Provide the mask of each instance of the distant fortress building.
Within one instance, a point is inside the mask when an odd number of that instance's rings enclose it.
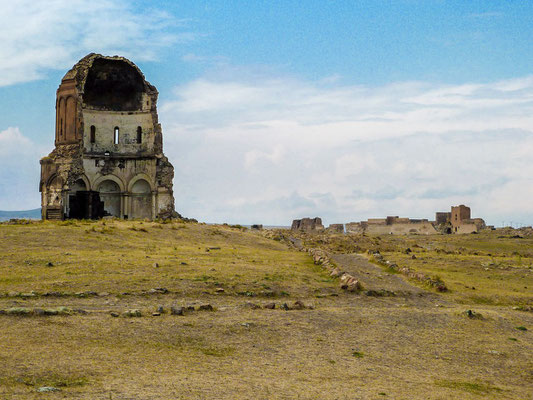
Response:
[[[118,56],[110,57],[90,53],[78,62],[64,77],[57,91],[56,112],[55,149],[40,161],[41,167],[40,187],[43,219],[98,218],[109,216],[126,219],[139,218],[146,219],[165,218],[177,215],[174,210],[173,183],[174,169],[163,153],[162,129],[159,123],[156,104],[158,95],[156,88],[146,81],[140,69],[129,60]]]

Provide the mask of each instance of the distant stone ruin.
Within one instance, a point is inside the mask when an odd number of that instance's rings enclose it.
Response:
[[[366,221],[346,223],[346,233],[352,233],[385,234],[434,234],[438,233],[433,224],[433,223],[426,219],[419,219],[401,218],[397,216],[390,216],[380,219],[369,219]]]
[[[421,234],[425,235],[442,233],[447,234],[463,234],[477,232],[487,228],[483,219],[479,218],[471,218],[470,208],[463,205],[451,206],[451,212],[436,212],[435,222],[427,219],[420,219],[402,218],[398,216],[389,216],[385,218],[376,218],[365,221],[342,224],[332,224],[325,230],[321,218],[306,218],[294,220],[291,229],[297,231],[311,232],[324,230],[331,233],[340,233],[371,234],[381,235],[386,234],[406,235],[407,234]]]
[[[480,231],[486,228],[486,225],[484,220],[480,218],[471,218],[471,209],[465,205],[451,206],[451,212],[437,212],[435,224],[438,230],[443,233],[448,233],[466,234]]]
[[[324,229],[321,218],[317,217],[313,218],[306,218],[293,220],[291,230],[298,231],[303,231],[308,232],[322,230]]]
[[[335,233],[343,233],[345,232],[344,228],[344,224],[330,224],[328,228],[326,229],[330,232]]]
[[[42,203],[42,218],[63,220],[69,218],[95,219],[108,216],[126,219],[151,219],[178,216],[174,209],[173,184],[174,168],[163,153],[163,139],[156,106],[158,95],[157,89],[149,83],[136,65],[125,58],[116,56],[110,57],[92,53],[80,60],[63,78],[57,91],[56,114],[55,148],[48,156],[41,159],[41,173],[40,188]]]

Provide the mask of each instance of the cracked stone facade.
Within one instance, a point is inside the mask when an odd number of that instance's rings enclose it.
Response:
[[[173,185],[174,168],[163,153],[163,140],[161,126],[158,121],[157,106],[158,91],[146,79],[138,67],[126,58],[116,56],[110,57],[92,53],[82,59],[64,76],[57,91],[56,114],[55,149],[40,161],[41,167],[40,187],[43,219],[96,218],[111,216],[126,219],[149,219],[179,217],[174,208]]]

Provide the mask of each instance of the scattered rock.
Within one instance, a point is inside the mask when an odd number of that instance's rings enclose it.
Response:
[[[182,307],[171,306],[171,315],[177,315],[181,316],[185,315],[185,309],[186,308]]]
[[[52,292],[47,292],[43,294],[43,296],[50,297],[60,297],[65,296],[65,294],[61,292],[55,291],[50,291]]]
[[[344,273],[337,268],[335,268],[331,271],[330,276],[334,277],[338,277],[342,275]]]
[[[23,307],[13,307],[6,310],[6,312],[7,315],[19,315],[23,316],[28,315],[32,312],[28,309]]]
[[[341,289],[354,292],[355,291],[359,291],[363,288],[362,287],[359,281],[349,274],[345,273],[340,277],[341,283]]]
[[[82,298],[96,296],[98,296],[98,293],[93,291],[86,291],[84,292],[79,292],[75,293],[75,296]]]
[[[54,387],[41,387],[37,389],[37,392],[42,392],[40,393],[49,392],[54,392],[61,391],[61,389]]]
[[[198,307],[198,311],[214,311],[214,309],[212,305],[208,304],[203,304]]]
[[[267,309],[275,309],[276,305],[276,304],[272,302],[273,303],[268,303],[264,305],[264,308]]]
[[[49,262],[45,265],[48,267],[52,267],[55,265],[51,262]]]
[[[245,302],[245,307],[247,307],[251,309],[259,309],[262,307],[259,305],[251,302],[247,302],[246,304]]]
[[[181,262],[180,265],[187,265],[189,264],[185,262]]]
[[[368,296],[375,297],[392,297],[396,295],[397,294],[393,291],[385,290],[386,289],[381,289],[379,290],[368,290],[364,293]]]
[[[469,310],[465,311],[465,314],[468,318],[473,319],[483,319],[483,318],[481,314],[476,312],[472,310]]]
[[[214,291],[217,293],[222,293],[226,291],[222,288],[218,288]]]
[[[140,310],[136,309],[130,309],[132,310],[128,310],[122,314],[126,317],[142,317],[142,314]]]
[[[155,288],[151,289],[146,293],[151,294],[164,294],[168,293],[168,290],[165,288]]]
[[[417,259],[416,255],[414,253],[411,257],[411,259]]]
[[[306,308],[305,304],[302,301],[298,300],[294,302],[292,309],[297,310],[301,310]]]
[[[110,312],[110,315],[113,317],[119,317],[119,314],[116,312]]]
[[[154,269],[155,268],[159,268],[159,264],[156,262],[154,263],[153,264]]]
[[[161,314],[162,313],[166,312],[164,311],[164,307],[161,305],[157,307],[156,312]]]
[[[286,311],[290,309],[288,305],[286,304],[288,303],[283,303],[280,307],[280,309],[286,310]]]
[[[161,313],[157,312],[155,312],[151,314],[153,315],[151,316],[161,316]]]
[[[195,311],[195,307],[191,305],[186,307],[186,311],[193,312]]]

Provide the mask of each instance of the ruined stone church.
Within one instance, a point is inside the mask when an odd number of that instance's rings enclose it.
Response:
[[[175,216],[173,190],[174,168],[163,153],[162,129],[158,121],[157,106],[158,91],[150,84],[136,65],[123,57],[89,54],[78,62],[63,78],[57,91],[56,108],[55,148],[48,156],[41,159],[41,172],[40,187],[43,219],[98,218],[109,216],[126,219],[151,219]]]

